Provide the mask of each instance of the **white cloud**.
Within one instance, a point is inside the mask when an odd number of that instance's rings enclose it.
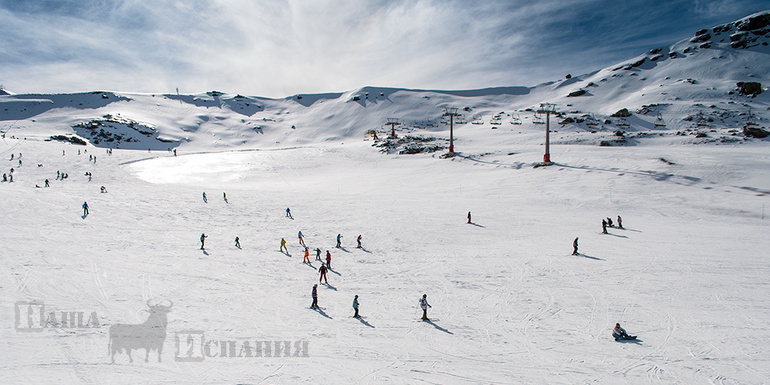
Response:
[[[325,0],[247,1],[142,1],[138,0],[0,1],[0,20],[4,27],[4,38],[0,43],[0,82],[14,92],[46,92],[103,89],[145,92],[171,92],[177,86],[184,92],[198,92],[212,89],[266,96],[281,97],[296,93],[343,91],[366,85],[450,89],[513,85],[532,85],[571,73],[587,72],[633,56],[649,48],[687,37],[696,28],[709,26],[720,17],[738,18],[760,10],[760,1],[741,1],[728,12],[724,1],[613,2],[605,0],[485,1],[396,0],[392,1]]]

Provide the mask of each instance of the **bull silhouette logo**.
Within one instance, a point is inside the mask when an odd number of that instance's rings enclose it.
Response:
[[[114,358],[115,354],[125,349],[130,361],[133,362],[131,355],[131,349],[146,349],[145,363],[149,361],[149,354],[151,350],[158,350],[158,362],[160,362],[164,343],[166,338],[167,318],[167,314],[171,309],[173,304],[169,299],[167,307],[161,304],[151,305],[149,299],[147,305],[149,308],[150,314],[147,320],[141,324],[114,324],[109,329],[109,341],[108,350],[110,354],[112,363],[116,362]]]

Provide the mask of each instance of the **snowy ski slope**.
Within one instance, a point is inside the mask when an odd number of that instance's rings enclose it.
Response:
[[[766,91],[754,98],[729,93],[740,80],[767,82],[767,46],[732,50],[728,37],[720,48],[736,72],[714,70],[713,47],[648,68],[612,71],[619,66],[541,86],[449,92],[368,87],[348,92],[273,99],[225,94],[157,95],[103,92],[77,94],[0,96],[0,162],[6,175],[13,166],[14,183],[0,183],[0,307],[0,365],[3,383],[28,384],[222,384],[412,384],[649,384],[763,384],[770,381],[769,219],[770,167],[768,139],[748,138],[741,131],[748,118],[767,128],[769,99]],[[381,152],[367,131],[375,129],[382,140],[388,133],[387,118],[401,119],[397,134],[429,138],[444,146],[450,129],[440,123],[443,107],[458,107],[468,122],[454,127],[458,157],[441,158],[445,150],[408,155]],[[131,363],[124,350],[110,358],[110,326],[142,323],[151,316],[148,304],[170,306],[165,327],[152,329],[164,337],[163,351],[133,350]],[[319,261],[304,265],[296,233],[301,230],[309,247],[331,252],[333,270],[319,289],[320,312],[309,309]],[[534,168],[543,158],[544,128],[526,108],[552,100],[565,115],[551,120],[551,166]],[[656,114],[639,113],[643,105],[659,103],[667,128],[653,128]],[[609,334],[617,321],[639,340],[616,343]],[[602,124],[592,129],[585,122],[560,125],[556,121],[593,113]],[[601,219],[621,215],[624,227],[601,234]],[[432,322],[421,322],[417,300],[427,293]],[[567,97],[573,86],[594,81],[589,96]],[[623,107],[633,112],[625,129],[610,115]],[[48,140],[53,134],[87,139],[87,146]],[[708,126],[697,126],[687,115],[716,117]],[[363,319],[352,318],[353,295],[359,295]],[[622,130],[625,145],[598,146],[601,141],[615,141]],[[49,324],[35,319],[42,302]],[[580,255],[571,256],[574,237],[579,237]],[[281,237],[287,240],[289,254],[278,251]],[[666,95],[652,95],[648,88],[667,88]],[[336,234],[343,235],[343,249],[334,248]],[[509,123],[517,112],[523,117],[521,126]],[[208,235],[205,250],[200,250],[200,233]],[[688,39],[667,49],[681,52]],[[137,342],[147,343],[149,334],[137,333]],[[501,111],[502,125],[489,123]],[[56,179],[57,171],[69,173],[67,180]],[[469,124],[476,114],[485,124]],[[354,247],[360,233],[364,249]]]

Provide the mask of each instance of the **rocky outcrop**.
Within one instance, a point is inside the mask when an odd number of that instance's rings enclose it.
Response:
[[[762,88],[761,83],[757,82],[737,82],[737,90],[739,94],[754,97],[762,93]]]
[[[770,132],[762,128],[757,127],[752,125],[748,125],[743,128],[743,132],[745,136],[749,137],[760,138],[764,138],[770,136]]]
[[[632,115],[630,111],[626,108],[624,108],[609,116],[614,117],[629,117]]]

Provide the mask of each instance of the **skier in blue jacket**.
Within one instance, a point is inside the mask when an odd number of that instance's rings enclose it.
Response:
[[[318,307],[317,288],[317,284],[314,284],[311,295],[312,295],[313,303],[312,301],[311,308],[313,309],[317,309]]]

